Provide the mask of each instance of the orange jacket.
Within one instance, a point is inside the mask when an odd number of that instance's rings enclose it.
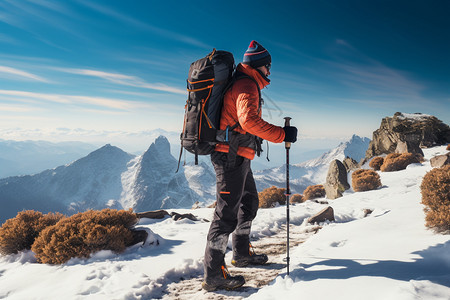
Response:
[[[254,81],[248,78],[239,79],[225,94],[220,124],[220,129],[225,130],[227,126],[232,126],[239,121],[239,126],[233,130],[243,134],[248,133],[277,144],[283,142],[285,135],[283,128],[278,126],[273,125],[265,121],[261,117],[261,109],[259,106],[259,93]],[[237,70],[255,79],[261,90],[270,83],[257,70],[247,65],[239,64]],[[255,150],[245,147],[238,147],[237,154],[252,160],[255,155]],[[229,145],[220,143],[216,145],[216,151],[229,153]]]

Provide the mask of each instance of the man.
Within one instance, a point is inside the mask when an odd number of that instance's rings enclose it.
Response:
[[[256,41],[252,41],[244,55],[243,62],[237,66],[234,85],[225,93],[220,125],[220,129],[226,131],[229,138],[228,143],[220,143],[216,145],[216,150],[210,157],[216,173],[217,189],[217,203],[207,239],[204,262],[205,273],[202,287],[209,292],[218,289],[232,289],[242,286],[245,282],[244,276],[229,276],[224,259],[229,236],[232,232],[233,259],[232,264],[238,267],[244,267],[250,264],[265,264],[269,258],[264,254],[257,254],[252,250],[249,239],[252,221],[256,215],[259,203],[257,191],[250,164],[260,146],[257,142],[263,139],[276,143],[296,141],[297,131],[295,127],[281,127],[270,124],[261,118],[261,100],[260,91],[270,83],[269,79],[271,63],[271,56],[267,50]]]

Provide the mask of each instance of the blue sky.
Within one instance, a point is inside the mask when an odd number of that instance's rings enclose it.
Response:
[[[17,140],[36,139],[56,141],[71,140],[116,144],[129,151],[148,148],[148,131],[158,128],[180,132],[186,95],[185,86],[188,68],[191,62],[209,53],[213,47],[234,53],[236,61],[240,61],[251,40],[259,41],[272,55],[271,85],[264,92],[266,106],[264,116],[271,123],[282,125],[284,116],[293,117],[292,123],[298,127],[305,145],[310,140],[323,140],[323,146],[356,134],[371,138],[383,118],[398,111],[410,113],[419,112],[434,115],[446,123],[450,123],[450,1],[444,1],[156,1],[133,0],[123,1],[73,1],[32,1],[2,0],[0,4],[0,138]]]

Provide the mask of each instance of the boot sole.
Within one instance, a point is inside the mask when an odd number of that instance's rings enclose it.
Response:
[[[267,261],[258,263],[256,262],[251,263],[247,261],[243,262],[239,262],[232,260],[231,263],[233,266],[238,267],[245,267],[249,265],[264,265],[268,262]]]

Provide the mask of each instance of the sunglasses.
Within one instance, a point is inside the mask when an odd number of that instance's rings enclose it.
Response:
[[[270,71],[271,65],[271,63],[268,64],[264,66],[266,67],[268,71]]]

